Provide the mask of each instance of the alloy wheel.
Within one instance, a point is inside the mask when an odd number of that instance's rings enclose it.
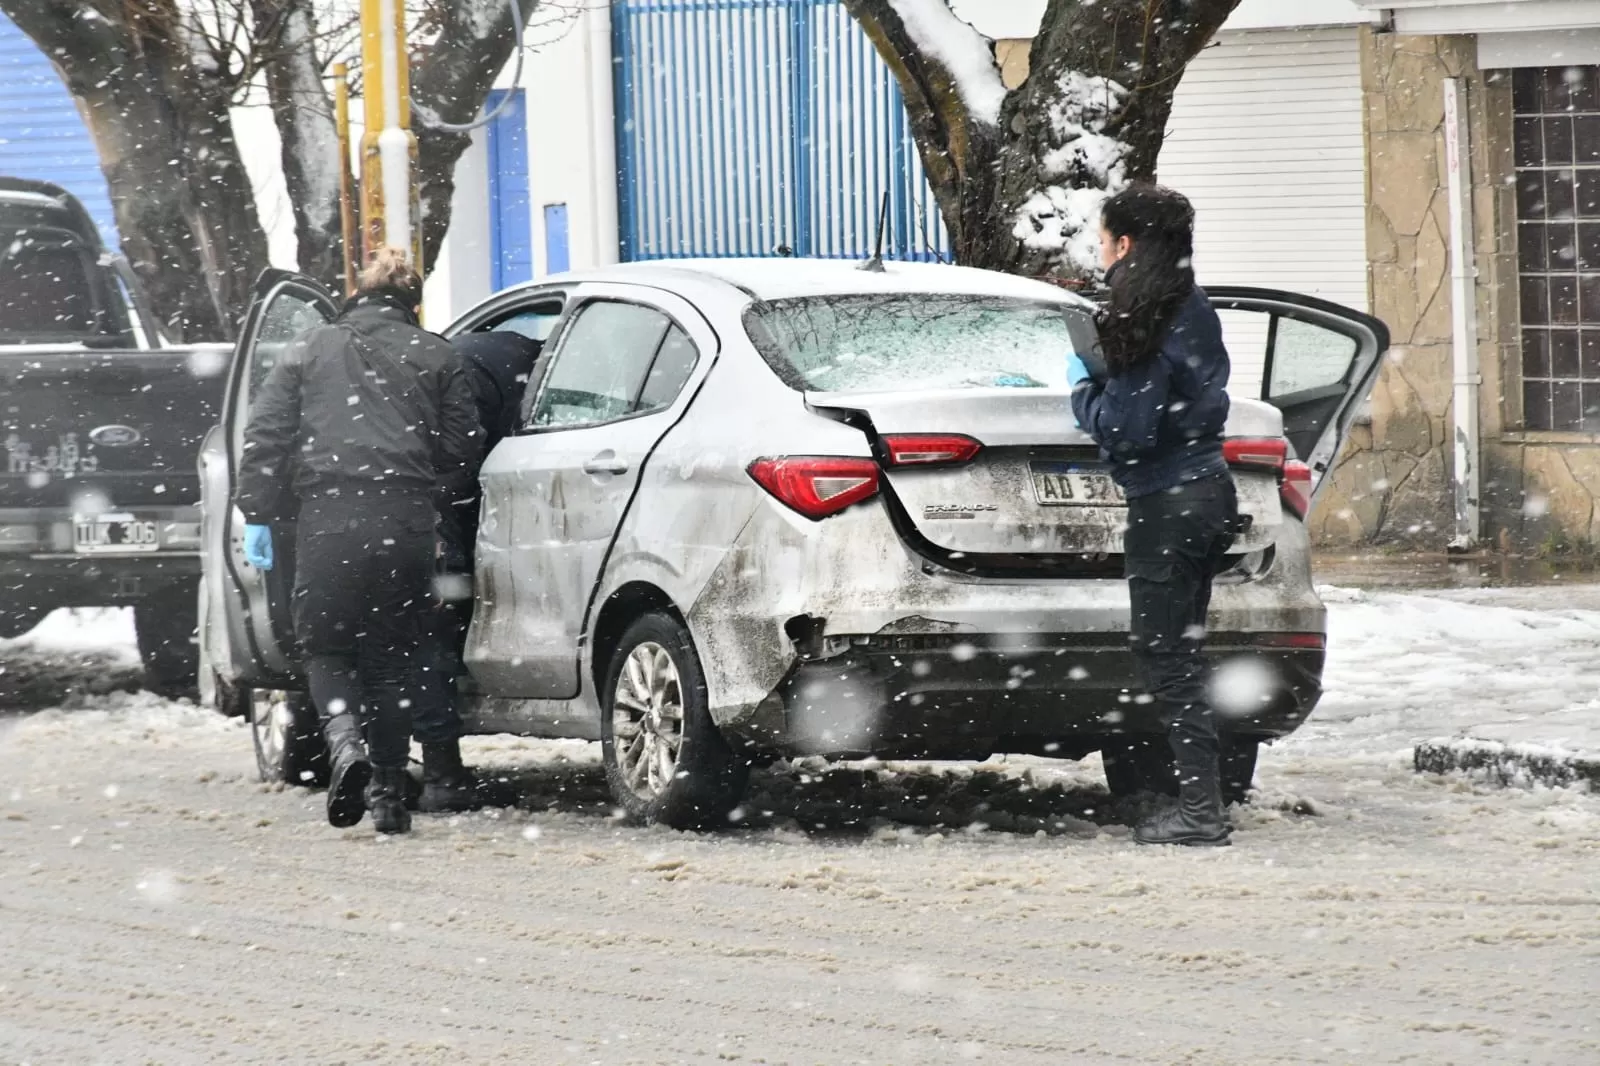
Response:
[[[649,641],[636,646],[626,660],[617,680],[613,703],[613,729],[617,763],[627,787],[642,799],[653,799],[671,784],[676,773],[684,736],[684,704],[680,675],[673,658],[662,645]]]

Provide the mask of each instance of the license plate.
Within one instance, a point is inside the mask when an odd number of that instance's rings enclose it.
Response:
[[[141,519],[129,514],[101,514],[90,516],[79,516],[74,519],[74,547],[76,552],[89,554],[100,553],[153,552],[160,548],[159,525],[155,520]]]
[[[1124,496],[1109,474],[1094,468],[1062,463],[1032,463],[1031,470],[1035,499],[1040,506],[1083,506],[1124,507],[1126,503]]]

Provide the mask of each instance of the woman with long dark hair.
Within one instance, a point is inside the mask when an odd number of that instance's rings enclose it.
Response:
[[[1101,447],[1129,504],[1124,563],[1131,598],[1131,641],[1146,690],[1161,704],[1178,773],[1179,803],[1136,828],[1135,839],[1144,844],[1226,845],[1232,832],[1221,801],[1218,730],[1207,697],[1203,643],[1212,582],[1238,529],[1237,494],[1222,451],[1230,367],[1218,317],[1196,282],[1192,268],[1194,212],[1187,199],[1170,189],[1142,184],[1110,198],[1102,210],[1101,248],[1110,293],[1098,320],[1105,370],[1093,375],[1080,358],[1072,358],[1073,404],[1079,423]]]

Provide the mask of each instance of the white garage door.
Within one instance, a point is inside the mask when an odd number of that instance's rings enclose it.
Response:
[[[1368,302],[1365,236],[1365,168],[1358,35],[1354,28],[1224,33],[1191,64],[1180,85],[1159,164],[1159,180],[1189,195],[1197,211],[1196,268],[1201,285],[1246,284],[1307,293],[1366,311]],[[1265,335],[1225,319],[1237,395],[1258,394]]]

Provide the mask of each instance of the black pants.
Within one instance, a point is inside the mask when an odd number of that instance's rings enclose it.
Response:
[[[360,712],[373,766],[383,768],[405,768],[409,755],[413,703],[426,695],[418,651],[432,610],[435,547],[434,506],[427,496],[371,494],[309,500],[303,505],[298,526],[293,618],[313,699],[323,720],[344,712]]]
[[[1206,621],[1214,576],[1220,571],[1239,525],[1236,489],[1230,476],[1224,475],[1130,500],[1124,553],[1132,608],[1130,641],[1146,692],[1159,701],[1181,780],[1218,773],[1219,734],[1206,692],[1207,668],[1203,653]]]
[[[424,697],[416,704],[413,715],[413,728],[417,741],[426,744],[447,742],[461,737],[464,730],[459,710],[458,680],[465,670],[461,655],[471,611],[470,600],[465,602],[446,602],[434,608],[428,620],[428,627],[423,637],[420,657],[424,683]]]

